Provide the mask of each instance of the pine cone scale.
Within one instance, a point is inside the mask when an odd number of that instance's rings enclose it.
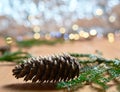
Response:
[[[29,73],[24,79],[26,81],[31,80],[33,77],[37,72],[38,67],[32,67]]]
[[[62,65],[61,69],[62,67],[60,76],[61,80],[60,78],[61,82],[63,80],[66,68],[67,68],[65,59],[63,57],[62,55],[61,59],[61,63]]]
[[[70,60],[68,63],[68,68],[64,81],[68,80],[69,78],[70,80],[70,77],[72,69],[71,65],[72,63]]]
[[[51,68],[49,64],[49,60],[43,60],[45,65],[45,71],[41,79],[40,78],[41,82],[49,80],[48,79],[48,75],[50,74],[50,70]],[[47,62],[46,63],[46,61],[47,61]]]
[[[24,77],[28,72],[29,74],[30,68],[30,67],[31,66],[27,65],[22,69],[24,70],[20,70],[22,71],[17,75],[16,74],[16,78],[19,78]]]
[[[61,69],[62,71],[62,66],[60,62],[62,61],[60,59],[58,62],[58,68],[57,73],[55,77],[56,80],[54,81],[58,82],[60,80],[60,76],[62,73]]]
[[[54,83],[55,82],[55,78],[57,74],[58,70],[58,65],[56,59],[53,63],[53,68],[51,69],[55,71],[52,71],[50,79],[51,82],[51,79]]]
[[[33,78],[32,77],[32,82],[35,82],[39,79],[41,79],[44,73],[45,69],[44,62],[42,61],[40,62],[35,62],[40,64],[39,65],[38,67],[39,67],[37,70],[36,76],[35,74]]]

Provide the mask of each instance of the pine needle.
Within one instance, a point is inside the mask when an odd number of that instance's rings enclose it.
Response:
[[[70,55],[77,58],[78,61],[82,67],[80,71],[81,71],[78,78],[76,78],[66,82],[60,82],[57,84],[57,88],[71,88],[71,90],[75,90],[86,85],[89,85],[94,84],[99,85],[102,89],[103,90],[107,90],[105,89],[109,88],[108,82],[109,82],[116,79],[120,79],[120,60],[118,59],[111,60],[103,58],[103,57],[90,54],[83,54],[75,53],[71,53]],[[83,59],[84,58],[86,59]],[[119,87],[118,88],[119,90]]]
[[[30,57],[31,55],[29,53],[20,51],[15,51],[17,52],[7,52],[1,56],[0,57],[0,62],[5,62],[3,61],[12,62],[17,62],[18,63],[22,60]]]
[[[18,41],[16,42],[19,47],[31,47],[37,45],[54,45],[58,43],[63,43],[65,41],[63,39],[59,39],[49,40],[42,40],[38,39],[40,40],[33,39],[29,39],[29,40]]]

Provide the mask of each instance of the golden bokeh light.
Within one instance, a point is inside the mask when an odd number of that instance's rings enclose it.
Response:
[[[13,38],[11,37],[7,37],[6,39],[6,43],[9,44],[13,43]]]
[[[28,18],[29,21],[33,20],[35,17],[31,15],[29,15]]]
[[[45,39],[50,40],[51,39],[51,35],[49,34],[45,34]]]
[[[84,30],[80,30],[79,34],[81,38],[82,37],[83,37],[85,31]]]
[[[81,30],[79,33],[80,37],[85,38],[89,38],[89,33],[84,31],[85,30]]]
[[[72,34],[69,34],[69,39],[72,40],[79,40],[80,38],[79,34],[75,33],[77,34],[70,33]]]
[[[34,33],[33,37],[35,38],[33,39],[39,39],[40,38],[40,34],[38,33]]]
[[[72,40],[74,39],[74,34],[70,33],[72,34],[69,34],[69,39]]]
[[[33,29],[34,32],[40,32],[40,27],[38,26],[34,26]]]
[[[66,31],[64,27],[62,27],[59,29],[60,33],[64,34]]]
[[[90,35],[93,36],[94,36],[98,33],[97,32],[95,29],[91,29],[90,31]]]
[[[103,15],[103,10],[99,8],[100,9],[97,9],[95,13],[97,13],[95,14],[99,16]]]
[[[80,38],[79,34],[74,34],[74,40],[79,40]]]
[[[109,18],[109,20],[111,23],[116,21],[116,17],[111,15]]]
[[[85,38],[89,38],[89,33],[88,32],[84,32],[83,37]]]
[[[111,43],[113,43],[115,39],[114,36],[114,34],[112,33],[108,33],[107,38],[108,36],[108,41]]]
[[[75,31],[79,29],[79,26],[76,24],[75,23],[72,27],[73,30]]]

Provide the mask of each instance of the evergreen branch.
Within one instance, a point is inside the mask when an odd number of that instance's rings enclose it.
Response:
[[[83,54],[75,53],[71,53],[70,55],[76,58],[77,58],[77,60],[80,64],[81,66],[82,64],[82,67],[80,71],[79,77],[66,82],[60,82],[57,84],[57,88],[71,88],[71,90],[75,90],[75,89],[89,84],[90,86],[93,82],[94,83],[102,87],[103,91],[104,90],[109,87],[107,84],[109,81],[119,78],[120,80],[120,61],[119,59],[115,59],[111,60],[103,58],[103,57],[90,54]]]
[[[115,66],[120,67],[120,60],[118,59],[117,58],[112,60],[113,59],[106,59],[100,56],[98,56],[91,54],[84,54],[74,53],[70,53],[71,56],[78,58],[78,62],[83,64],[84,63],[93,63],[98,62],[99,64],[104,63],[109,65],[110,66]],[[86,60],[82,60],[83,57],[89,58]]]
[[[12,62],[17,62],[18,63],[23,59],[29,58],[31,55],[29,53],[20,51],[15,51],[17,52],[7,52],[1,56],[0,55],[0,60],[1,62],[5,61]]]
[[[37,45],[53,45],[59,43],[63,43],[64,40],[63,39],[59,39],[49,40],[42,40],[38,39],[40,40],[33,39],[29,39],[29,40],[18,41],[16,42],[18,46],[23,47],[31,47]]]
[[[98,67],[95,67],[80,74],[78,78],[72,80],[67,82],[62,82],[58,83],[57,88],[64,88],[71,87],[71,91],[72,90],[74,89],[75,91],[76,85],[78,86],[79,84],[80,87],[85,85],[88,84],[86,85],[93,83],[99,84],[101,86],[105,89],[106,87],[107,89],[107,85],[105,83],[109,81],[108,79],[103,77],[103,75],[106,70],[104,67],[96,66]]]

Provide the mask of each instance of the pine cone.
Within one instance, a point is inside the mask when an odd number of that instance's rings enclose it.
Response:
[[[50,83],[48,82],[54,83],[62,81],[67,81],[74,78],[79,76],[80,65],[72,56],[64,54],[60,55],[57,55],[45,57],[32,58],[28,60],[24,61],[26,62],[17,66],[13,69],[13,74],[17,79],[23,77],[25,81],[32,80],[32,82],[36,82],[38,81],[42,83],[45,82]]]

